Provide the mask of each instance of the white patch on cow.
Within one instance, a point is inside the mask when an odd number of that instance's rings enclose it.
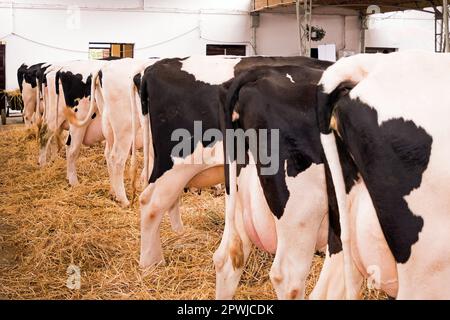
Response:
[[[125,163],[128,157],[134,134],[132,122],[134,113],[135,118],[136,135],[136,143],[142,140],[140,133],[140,124],[143,120],[136,120],[142,116],[142,112],[133,109],[131,104],[132,100],[130,91],[134,86],[132,78],[135,74],[142,72],[146,66],[150,65],[157,61],[156,59],[148,60],[143,60],[127,58],[123,59],[111,61],[101,69],[103,75],[102,80],[102,86],[98,86],[96,92],[96,100],[104,99],[101,113],[103,132],[106,139],[105,150],[105,155],[108,167],[108,173],[110,177],[112,191],[117,199],[123,206],[127,206],[128,204],[124,182],[124,175]],[[147,160],[147,169],[148,167],[148,152],[145,156]],[[145,138],[149,139],[148,134]]]
[[[249,164],[240,170],[238,178],[238,197],[242,202],[242,211],[244,224],[247,235],[255,245],[262,249],[271,253],[275,253],[277,244],[274,216],[269,207],[262,188],[260,180],[257,173],[256,166],[252,163],[256,163],[252,153],[248,151]]]
[[[340,59],[339,62],[332,65],[324,72],[318,85],[322,85],[325,93],[330,93],[340,85],[343,82],[359,83],[377,64],[383,58],[383,54],[361,54]]]
[[[224,161],[223,145],[222,141],[217,142],[211,147],[204,147],[202,143],[199,141],[196,146],[193,152],[186,157],[185,158],[181,157],[171,156],[174,166],[183,164],[208,165],[223,165]]]
[[[221,56],[193,56],[182,61],[182,66],[181,70],[193,75],[197,81],[201,81],[211,85],[219,85],[233,78],[234,76],[234,68],[241,60],[241,58],[236,58],[228,56],[227,57]]]
[[[327,197],[324,170],[324,164],[312,164],[309,168],[299,173],[294,177],[289,177],[285,171],[285,181],[290,194],[281,218],[275,220],[278,244],[274,261],[270,273],[270,277],[279,299],[302,299],[305,295],[305,284],[310,268],[315,250],[320,227],[327,210]],[[283,167],[287,170],[287,161]]]
[[[286,76],[292,83],[296,83],[295,82],[290,74],[287,73]]]
[[[343,269],[344,264],[343,259],[343,252],[336,253],[330,256],[327,249],[325,260],[318,280],[313,290],[309,296],[309,300],[341,300],[345,299],[345,285],[343,275],[344,270]]]
[[[22,85],[23,90],[22,91],[22,97],[24,105],[24,109],[23,112],[25,123],[27,127],[30,127],[36,110],[36,97],[37,87],[33,88],[32,88],[31,84],[28,83],[23,80]]]
[[[352,228],[351,233],[352,255],[353,261],[360,274],[368,279],[368,283],[381,287],[381,289],[394,298],[397,294],[397,273],[395,260],[390,250],[383,233],[374,207],[369,193],[362,178],[360,176],[358,182],[353,186],[348,195],[347,204],[349,210]]]
[[[82,76],[82,80],[85,84],[87,80],[87,79],[91,74],[93,72],[100,69],[100,68],[108,63],[108,61],[98,60],[82,60],[78,61],[74,61],[67,65],[61,68],[61,72],[71,72],[76,75],[77,74],[81,74]]]

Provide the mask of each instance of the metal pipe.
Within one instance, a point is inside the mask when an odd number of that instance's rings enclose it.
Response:
[[[445,47],[444,52],[448,52],[450,51],[449,40],[449,15],[448,4],[448,0],[443,0],[443,11],[442,9],[443,16],[443,20],[444,30],[443,34]]]
[[[299,49],[299,54],[302,55],[303,55],[302,41],[302,31],[300,13],[300,0],[296,0],[296,14],[298,30]]]
[[[306,56],[309,57],[311,56],[311,45],[312,39],[311,41],[312,31],[312,0],[306,0],[305,14],[306,24],[308,29],[309,27],[308,34],[308,48],[307,46]]]
[[[367,16],[366,16],[363,14],[361,14],[360,19],[361,24],[360,35],[360,53],[365,53],[365,27]]]

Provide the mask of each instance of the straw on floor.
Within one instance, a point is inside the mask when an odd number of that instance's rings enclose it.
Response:
[[[166,265],[142,271],[138,265],[139,251],[139,212],[138,203],[129,209],[122,209],[108,196],[109,184],[102,144],[89,148],[83,147],[77,166],[80,185],[71,188],[66,181],[64,151],[46,168],[39,168],[37,164],[38,147],[35,139],[21,127],[0,131],[0,298],[7,299],[213,299],[215,294],[215,275],[212,256],[220,241],[223,228],[224,196],[214,196],[214,192],[205,189],[201,194],[185,193],[181,201],[181,211],[186,230],[182,236],[171,231],[167,217],[163,222],[161,234]],[[273,256],[254,249],[248,262],[236,295],[236,299],[272,299],[276,297],[268,276]],[[68,289],[67,284],[71,265],[79,267],[81,275],[81,289]],[[312,288],[320,272],[322,259],[316,255],[308,282],[308,294]],[[364,298],[386,298],[380,291],[365,289]]]

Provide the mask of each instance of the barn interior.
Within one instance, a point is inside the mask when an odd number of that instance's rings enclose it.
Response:
[[[37,135],[30,130],[24,130],[17,71],[24,61],[29,65],[47,61],[63,61],[114,58],[185,57],[194,55],[273,56],[303,56],[332,61],[362,53],[386,53],[409,50],[422,50],[432,52],[450,52],[447,0],[414,1],[384,0],[373,1],[315,0],[106,0],[20,0],[0,1],[0,106],[2,118],[0,135],[0,299],[215,299],[214,265],[211,258],[220,241],[224,225],[224,196],[211,189],[185,193],[181,200],[181,211],[186,228],[182,236],[171,231],[168,218],[164,218],[161,234],[167,264],[143,271],[139,266],[139,204],[136,200],[130,208],[123,209],[109,197],[109,183],[102,142],[92,148],[82,147],[79,166],[80,186],[70,187],[65,180],[65,152],[61,150],[50,166],[41,169],[35,160],[38,153]],[[236,295],[236,299],[277,299],[268,276],[273,256],[253,248]],[[323,262],[323,256],[316,254],[307,284],[307,296],[317,281]],[[369,284],[364,284],[363,299],[388,299],[387,295]],[[81,286],[74,289],[67,283],[74,270],[81,273]],[[142,166],[143,156],[139,151],[138,163]],[[127,191],[132,187],[127,175]]]

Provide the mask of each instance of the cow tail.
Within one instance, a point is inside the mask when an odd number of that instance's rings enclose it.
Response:
[[[150,167],[150,156],[153,160],[153,150],[150,146],[151,142],[151,136],[150,123],[148,103],[148,90],[146,81],[147,77],[142,76],[142,72],[141,74],[135,76],[134,80],[135,86],[140,88],[140,95],[141,111],[144,119],[143,122],[143,141],[144,163],[144,188],[148,186],[149,182],[151,168]]]
[[[55,122],[55,128],[58,128],[58,123],[59,109],[60,91],[60,71],[57,71],[56,75],[55,76],[55,83],[56,101],[56,110],[55,115],[56,113]]]
[[[78,120],[76,117],[75,113],[71,108],[67,107],[64,110],[64,114],[69,123],[76,126],[77,127],[83,127],[89,123],[95,110],[95,93],[96,85],[99,73],[99,70],[97,70],[91,74],[91,81],[90,100],[90,104],[88,112],[84,120]]]
[[[132,197],[131,204],[134,203],[137,186],[136,179],[137,175],[136,154],[136,135],[137,135],[136,116],[137,109],[136,102],[136,88],[133,81],[131,81],[130,90],[129,89],[130,94],[131,112],[132,134],[132,143],[130,172],[132,191]],[[145,153],[144,156],[145,158]]]
[[[351,89],[348,82],[339,85],[330,93],[325,92],[323,85],[319,85],[317,96],[317,111],[318,123],[320,130],[320,137],[326,160],[328,164],[331,175],[331,181],[326,181],[329,186],[334,186],[334,190],[337,204],[337,208],[339,212],[340,238],[342,245],[344,261],[344,278],[346,299],[356,299],[359,295],[359,288],[355,287],[353,273],[356,272],[353,263],[350,244],[350,220],[349,211],[347,205],[347,197],[344,178],[339,156],[334,130],[336,130],[336,123],[333,114],[334,108],[340,97],[348,93]]]
[[[40,111],[40,97],[39,84],[36,88],[36,100],[35,111],[35,115],[37,131],[36,137],[38,137],[41,129],[42,121],[42,117]],[[36,76],[36,81],[38,81],[38,79]]]
[[[224,137],[224,144],[225,166],[225,184],[227,195],[230,191],[230,178],[228,170],[228,164],[230,164],[234,161],[229,156],[227,152],[226,134],[227,130],[234,129],[233,120],[237,120],[236,118],[237,114],[234,113],[235,106],[238,100],[240,91],[245,85],[258,79],[269,72],[266,68],[256,68],[243,73],[238,76],[232,80],[224,84],[224,88],[227,89],[227,92],[225,100],[223,114],[224,112],[224,124],[221,125],[225,128],[223,133]]]
[[[235,125],[233,124],[233,120],[238,120],[238,115],[234,113],[235,106],[238,100],[241,88],[247,83],[256,81],[261,75],[261,70],[252,70],[252,72],[247,72],[240,75],[230,82],[223,85],[225,89],[228,87],[225,100],[223,113],[224,123],[221,125],[224,138],[225,172],[225,180],[226,192],[225,201],[226,205],[225,216],[225,221],[226,229],[233,234],[229,236],[235,241],[239,241],[236,243],[240,243],[240,239],[238,235],[232,233],[236,232],[235,221],[235,213],[237,198],[237,158],[235,154],[235,138],[233,134],[227,134],[233,132]],[[240,268],[244,263],[242,254],[232,254],[230,257],[234,269]]]

